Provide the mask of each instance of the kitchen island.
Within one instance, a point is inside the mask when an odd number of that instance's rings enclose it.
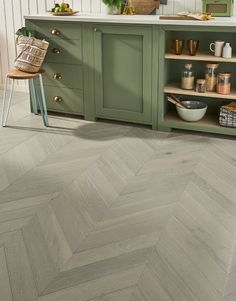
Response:
[[[44,15],[26,16],[26,25],[37,31],[38,37],[46,39],[50,44],[43,68],[47,71],[44,80],[47,102],[49,111],[81,115],[87,120],[95,120],[99,118],[132,122],[149,125],[154,129],[169,131],[173,129],[181,129],[231,135],[236,135],[236,129],[219,126],[219,107],[236,99],[236,74],[235,70],[236,56],[231,59],[218,58],[212,55],[209,50],[209,44],[217,40],[223,40],[231,43],[232,48],[236,51],[236,42],[235,38],[236,26],[236,18],[219,18],[210,21],[160,20],[158,16],[137,16],[80,14],[72,16],[53,16],[49,14]],[[198,78],[204,76],[206,63],[215,62],[220,63],[220,70],[232,72],[232,90],[230,95],[222,95],[215,92],[209,93],[197,93],[180,89],[180,84],[181,71],[185,63],[191,62]],[[185,99],[197,99],[206,102],[209,108],[207,113],[203,120],[194,123],[184,122],[176,115],[175,108],[167,103],[165,95],[170,93],[180,95]],[[201,42],[197,56],[190,56],[185,50],[183,55],[173,55],[172,43],[173,39],[197,39]]]

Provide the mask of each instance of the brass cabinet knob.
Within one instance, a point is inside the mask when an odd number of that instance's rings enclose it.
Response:
[[[64,99],[60,96],[54,96],[53,99],[53,101],[58,102],[62,102],[63,100]]]
[[[94,32],[98,32],[98,29],[96,28],[94,28]]]
[[[56,73],[53,75],[53,79],[56,80],[61,80],[62,79],[62,75],[60,73]]]
[[[55,29],[52,29],[51,32],[52,35],[60,35],[61,34],[59,30]]]
[[[57,48],[53,48],[52,51],[53,54],[60,54],[60,50]]]

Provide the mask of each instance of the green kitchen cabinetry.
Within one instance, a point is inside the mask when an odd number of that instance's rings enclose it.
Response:
[[[87,120],[106,119],[130,122],[149,125],[161,131],[182,130],[204,132],[236,136],[236,129],[219,126],[219,110],[221,106],[236,100],[236,53],[235,26],[216,26],[194,25],[186,26],[179,24],[122,24],[99,22],[92,22],[37,20],[27,19],[26,25],[36,30],[40,38],[45,38],[50,44],[43,67],[45,70],[44,81],[48,111],[81,115]],[[204,78],[206,64],[214,62],[219,63],[219,71],[227,71],[232,73],[232,90],[230,95],[221,95],[215,92],[198,93],[194,90],[184,90],[180,88],[181,76],[181,71],[186,63],[192,63],[197,78]],[[176,112],[175,106],[167,102],[167,94],[174,94],[184,100],[199,100],[207,103],[208,109],[204,118],[197,122],[187,122],[180,119]],[[223,36],[224,40],[230,43],[234,51],[232,59],[216,58],[209,50],[209,44]],[[199,40],[199,49],[196,56],[189,55],[185,47],[183,55],[175,55],[173,49],[173,41],[177,39],[187,40],[192,39]]]
[[[82,25],[77,23],[42,21],[39,20],[35,21],[27,21],[25,25],[37,31],[37,38],[45,39],[49,42],[49,46],[43,66],[45,73],[43,77],[44,83],[47,106],[48,110],[54,112],[74,114],[81,115],[85,115],[84,96],[84,77],[83,54],[82,31]]]
[[[94,52],[94,68],[95,90],[95,111],[96,117],[127,121],[148,124],[152,124],[152,31],[152,27],[128,26],[109,25],[93,24]]]

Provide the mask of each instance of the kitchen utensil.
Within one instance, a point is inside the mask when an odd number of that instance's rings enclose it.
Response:
[[[172,103],[179,107],[183,108],[187,108],[177,99],[173,99],[172,97],[168,96],[167,95],[167,100]]]
[[[181,105],[182,106],[186,108],[186,105],[183,104],[180,99],[175,96],[174,94],[170,94],[170,97],[175,100],[175,101],[180,103]]]
[[[176,109],[179,116],[182,119],[189,122],[194,122],[198,121],[202,119],[206,113],[208,107],[205,103],[198,101],[193,100],[189,100],[180,102],[188,108],[182,108],[178,106],[176,106]]]
[[[210,13],[194,14],[187,12],[183,12],[185,13],[178,13],[178,15],[163,15],[159,16],[159,19],[162,20],[189,20],[204,21],[208,21],[214,19]]]

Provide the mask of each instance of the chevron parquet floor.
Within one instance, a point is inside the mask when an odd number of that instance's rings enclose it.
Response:
[[[236,295],[236,141],[188,134],[160,133],[141,127],[108,123],[91,123],[76,119],[50,116],[51,128],[44,129],[40,117],[29,114],[27,94],[16,93],[9,121],[9,127],[0,130],[0,301],[208,301],[236,301]]]

